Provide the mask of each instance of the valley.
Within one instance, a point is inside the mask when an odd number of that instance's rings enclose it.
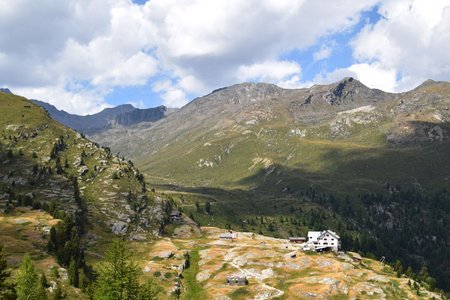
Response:
[[[200,264],[212,265],[222,262],[212,273],[222,280],[230,266],[254,277],[248,289],[218,290],[208,288],[220,282],[198,279],[199,269],[187,269],[180,296],[187,300],[193,292],[214,299],[222,297],[266,299],[279,297],[288,299],[300,291],[314,292],[312,286],[324,284],[320,289],[322,297],[341,297],[375,290],[385,298],[409,297],[416,290],[404,285],[408,280],[397,280],[393,289],[386,289],[386,282],[379,286],[358,273],[346,274],[353,279],[323,277],[326,282],[338,282],[335,289],[318,280],[305,286],[293,270],[272,270],[276,276],[286,276],[287,286],[261,278],[226,257],[237,253],[260,251],[249,233],[241,236],[246,243],[230,247],[225,254],[220,248],[229,246],[214,243],[217,227],[255,233],[265,241],[276,241],[271,250],[284,257],[288,252],[274,249],[288,236],[304,236],[310,229],[329,228],[341,233],[344,250],[357,252],[376,260],[383,256],[391,265],[397,260],[418,274],[425,267],[434,278],[420,284],[432,289],[434,285],[445,290],[449,284],[450,262],[446,250],[448,246],[450,159],[448,149],[450,87],[448,83],[428,81],[411,92],[392,94],[367,88],[351,77],[334,84],[297,90],[285,90],[270,84],[242,84],[218,90],[156,120],[149,122],[130,117],[118,127],[110,121],[102,129],[74,131],[51,120],[52,110],[46,112],[24,99],[8,93],[2,94],[3,111],[11,112],[2,121],[1,206],[5,213],[16,213],[15,206],[29,206],[51,212],[55,218],[73,215],[80,232],[80,245],[88,265],[96,265],[115,235],[125,236],[143,273],[143,278],[153,278],[150,273],[165,274],[166,259],[151,266],[139,257],[168,246],[182,259],[187,252]],[[156,282],[169,296],[173,291],[176,272],[166,278],[157,276]],[[186,225],[169,224],[168,213],[173,209],[179,209],[185,215]],[[221,253],[216,261],[204,261],[207,250]],[[110,109],[109,120],[118,119],[124,113]],[[370,287],[360,287],[353,275],[374,285]],[[323,272],[316,267],[303,275]],[[387,265],[383,276],[392,276]],[[64,285],[70,292],[78,291]]]

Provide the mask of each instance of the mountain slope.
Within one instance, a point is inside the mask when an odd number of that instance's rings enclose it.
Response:
[[[184,185],[253,188],[259,185],[273,186],[277,181],[278,191],[285,189],[295,190],[296,182],[307,186],[311,184],[332,192],[353,193],[360,191],[381,191],[385,184],[419,185],[431,189],[448,185],[449,168],[441,160],[450,161],[447,150],[449,91],[449,83],[428,83],[410,92],[396,95],[370,89],[355,80],[346,79],[338,83],[328,86],[315,86],[309,89],[285,90],[268,84],[245,84],[223,89],[196,100],[148,129],[138,132],[140,138],[131,136],[126,144],[134,144],[134,151],[123,152],[138,162],[141,169],[156,177],[165,177]],[[278,166],[292,170],[282,173]],[[384,171],[390,165],[389,172]]]
[[[155,201],[154,196],[146,191],[142,176],[130,161],[113,156],[108,149],[102,148],[90,141],[85,139],[78,133],[52,120],[43,109],[24,98],[9,94],[0,93],[0,110],[2,114],[0,121],[0,204],[7,211],[14,205],[53,206],[69,215],[74,215],[81,211],[85,211],[89,231],[100,233],[114,232],[123,234],[127,233],[138,238],[145,238],[147,234],[158,235],[164,216],[161,204]]]
[[[400,258],[405,265],[411,265],[417,272],[424,265],[439,279],[439,286],[449,288],[450,258],[446,250],[450,242],[449,207],[450,169],[449,135],[450,131],[450,83],[428,81],[411,91],[399,94],[392,94],[367,88],[355,79],[347,78],[334,84],[295,90],[286,90],[270,84],[243,84],[221,89],[193,101],[178,111],[148,128],[142,128],[133,135],[122,138],[121,147],[113,149],[129,155],[146,174],[150,184],[172,195],[182,208],[202,224],[240,228],[281,236],[300,233],[319,227],[330,227],[346,234],[346,249],[357,249],[393,260]]]

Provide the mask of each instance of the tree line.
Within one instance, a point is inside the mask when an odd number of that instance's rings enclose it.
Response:
[[[120,239],[115,239],[110,246],[103,261],[99,263],[94,271],[95,275],[95,281],[90,282],[88,287],[84,291],[89,299],[100,300],[150,300],[157,299],[162,290],[151,278],[142,282],[140,277],[141,272],[136,263],[131,260],[129,251],[124,240]],[[57,299],[63,299],[67,296],[59,283],[49,291],[50,285],[44,272],[39,274],[29,254],[25,254],[23,257],[16,275],[12,276],[8,268],[6,260],[6,254],[3,245],[0,245],[0,299],[11,300],[34,300]],[[73,284],[70,274],[70,266],[69,268],[69,278],[70,284]]]

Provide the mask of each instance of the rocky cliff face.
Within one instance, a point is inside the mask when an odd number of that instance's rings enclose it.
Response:
[[[155,122],[162,119],[166,116],[167,110],[166,106],[160,106],[155,108],[143,109],[134,109],[128,112],[118,114],[110,123],[111,125],[128,126],[138,124],[144,122]]]
[[[71,114],[57,108],[45,102],[37,100],[31,100],[36,104],[47,110],[52,118],[65,125],[87,135],[92,135],[99,134],[115,127],[126,126],[124,127],[135,125],[144,122],[155,122],[165,117],[167,113],[167,108],[163,106],[145,109],[138,109],[129,104],[121,105],[112,108],[108,108],[96,114],[83,116]]]

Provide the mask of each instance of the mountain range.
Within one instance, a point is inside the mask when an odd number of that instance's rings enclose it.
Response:
[[[346,249],[357,250],[369,255],[384,256],[391,261],[397,258],[418,272],[425,265],[438,280],[438,285],[445,288],[450,284],[450,257],[446,253],[450,240],[450,209],[449,205],[450,169],[449,135],[450,131],[450,84],[446,82],[427,81],[411,91],[395,94],[369,88],[354,78],[345,78],[339,82],[300,89],[284,89],[272,84],[260,83],[245,83],[219,89],[192,101],[181,109],[162,114],[148,122],[141,122],[137,114],[122,119],[118,116],[135,111],[129,106],[122,106],[106,111],[103,123],[94,129],[89,124],[89,116],[85,117],[86,128],[75,128],[93,140],[133,160],[146,177],[148,186],[170,197],[171,201],[199,224],[253,231],[279,237],[305,234],[307,230],[317,228],[330,228],[342,233]],[[69,117],[59,120],[70,127]],[[56,120],[57,111],[46,108]]]
[[[112,108],[107,108],[96,114],[82,116],[68,113],[63,110],[59,110],[54,106],[45,102],[37,100],[31,100],[31,101],[47,110],[53,119],[63,124],[87,135],[97,134],[114,127],[129,126],[144,122],[155,122],[165,117],[168,111],[165,106],[160,106],[153,108],[143,109],[135,108],[133,105],[129,104],[120,105]]]

